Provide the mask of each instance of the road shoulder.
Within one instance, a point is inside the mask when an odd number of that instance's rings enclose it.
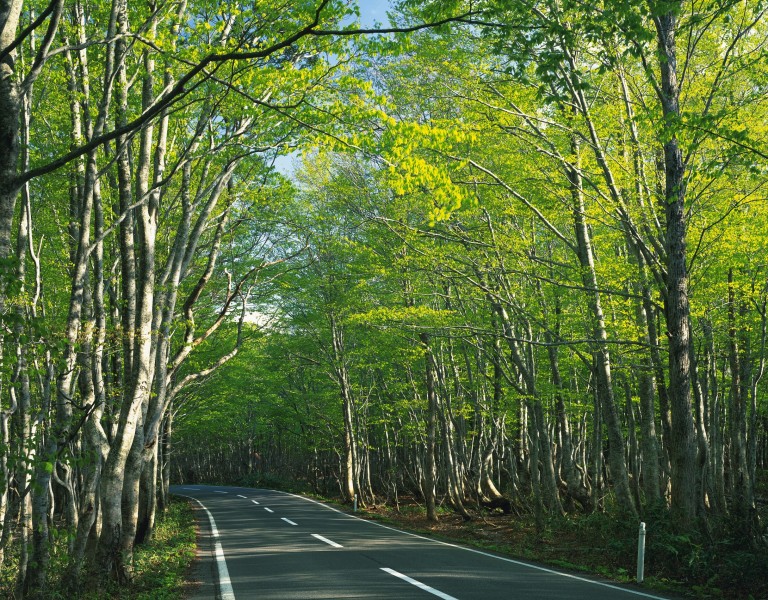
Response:
[[[197,547],[196,556],[192,566],[183,592],[185,600],[209,600],[220,597],[217,579],[216,563],[214,557],[214,541],[209,520],[203,508],[196,502],[188,500],[194,511],[196,521],[197,541]]]

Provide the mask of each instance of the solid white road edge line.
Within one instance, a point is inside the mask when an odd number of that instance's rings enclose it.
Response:
[[[211,512],[198,499],[187,496],[184,496],[198,503],[206,513],[209,519],[212,535],[214,539],[214,553],[218,569],[219,589],[221,600],[235,600],[235,597],[222,547],[220,543],[218,530]]]
[[[311,534],[312,536],[321,541],[335,548],[342,548],[343,546],[328,539],[318,534]]]
[[[419,588],[444,600],[458,600],[458,599],[433,588],[423,583],[409,577],[389,568],[381,568],[381,570],[401,579]]]
[[[264,510],[270,513],[271,513],[275,512],[271,509],[267,507],[264,507]]]
[[[295,497],[318,505],[348,517],[386,529],[433,543],[450,547],[481,555],[520,566],[576,580],[638,596],[655,600],[669,600],[662,597],[647,593],[593,580],[520,561],[492,554],[479,550],[433,539],[413,533],[404,531],[373,521],[354,516],[315,500],[291,493],[277,490],[270,490],[275,492]]]

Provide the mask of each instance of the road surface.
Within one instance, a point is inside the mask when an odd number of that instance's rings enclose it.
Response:
[[[213,576],[204,581],[195,598],[220,598],[224,600],[303,600],[320,599],[467,600],[637,600],[663,597],[637,588],[561,572],[477,550],[430,539],[352,516],[310,499],[272,490],[196,485],[172,486],[172,493],[196,500],[207,533],[211,559],[206,561]]]

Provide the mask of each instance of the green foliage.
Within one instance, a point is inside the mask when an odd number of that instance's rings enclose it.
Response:
[[[738,298],[736,326],[748,369],[759,370],[766,289],[765,123],[768,119],[765,91],[765,20],[756,20],[762,3],[702,3],[677,15],[680,65],[685,61],[680,116],[664,120],[657,76],[666,59],[658,55],[653,14],[676,4],[637,1],[597,2],[497,2],[401,2],[400,22],[449,16],[471,8],[495,27],[431,31],[408,37],[380,37],[354,46],[336,45],[338,63],[321,56],[296,63],[281,55],[232,75],[244,89],[280,88],[275,98],[288,106],[313,89],[312,105],[296,108],[296,122],[315,116],[294,184],[275,182],[271,201],[246,205],[236,216],[244,222],[267,211],[269,218],[244,242],[232,242],[230,264],[237,269],[257,234],[276,221],[293,248],[307,246],[264,291],[255,310],[276,316],[232,362],[184,396],[179,403],[177,455],[191,459],[204,446],[234,464],[231,480],[280,489],[337,488],[344,449],[341,379],[348,375],[358,445],[374,466],[376,495],[388,485],[418,492],[416,465],[424,456],[426,422],[425,357],[438,364],[441,406],[457,447],[468,454],[495,440],[501,481],[510,474],[504,462],[526,436],[526,402],[542,402],[548,431],[558,432],[556,401],[562,400],[587,471],[604,450],[604,431],[594,423],[596,350],[608,348],[617,397],[624,381],[632,417],[647,409],[639,403],[641,378],[666,370],[668,341],[665,332],[666,252],[663,145],[676,138],[686,161],[686,216],[692,335],[705,402],[728,402],[729,291]],[[760,553],[740,553],[731,542],[714,543],[699,532],[675,528],[666,507],[649,506],[641,496],[640,510],[648,524],[649,573],[656,581],[677,579],[715,592],[723,580],[733,587],[740,567],[762,568]],[[630,579],[636,549],[637,519],[617,512],[608,482],[600,494],[604,512],[549,522],[550,532],[568,531],[590,541],[590,560],[609,549],[612,565],[590,564],[609,576]],[[240,97],[227,99],[227,109],[242,110],[287,134],[282,112],[246,105]],[[586,223],[597,289],[587,283],[575,225],[580,218]],[[199,367],[235,335],[230,329],[201,348]],[[764,380],[756,381],[756,436],[764,436]],[[254,472],[237,456],[255,449],[272,456]],[[711,424],[720,440],[731,436],[730,406]],[[621,434],[646,435],[638,421],[632,430],[623,400],[619,405]],[[600,296],[607,340],[596,340],[594,298]],[[531,492],[523,475],[511,489],[527,500]],[[383,462],[388,443],[399,462],[397,468]],[[211,45],[216,36],[204,26],[194,33]],[[327,47],[308,41],[300,49],[321,54]],[[670,375],[663,372],[652,393],[658,393]],[[652,364],[651,348],[659,351],[659,365]],[[650,322],[659,339],[648,339]]]
[[[129,598],[140,600],[148,600],[158,598],[170,600],[184,598],[184,586],[192,563],[196,555],[196,530],[194,513],[186,501],[173,500],[164,514],[160,515],[152,540],[147,544],[138,548],[135,557],[135,577]]]
[[[306,494],[312,492],[312,488],[306,481],[298,480],[293,477],[287,477],[278,473],[275,474],[267,472],[262,473],[248,474],[239,479],[235,484],[245,487],[260,488],[284,491],[294,493]]]
[[[195,516],[188,502],[173,500],[166,511],[158,516],[153,538],[150,542],[137,548],[134,557],[134,579],[129,585],[119,585],[91,579],[87,573],[78,574],[77,582],[70,580],[69,559],[67,548],[72,538],[63,530],[52,529],[53,537],[52,565],[49,574],[46,595],[47,599],[95,600],[108,597],[124,600],[181,600],[185,594],[185,586],[190,569],[196,555],[196,533]],[[0,575],[0,591],[4,597],[14,597],[15,578],[18,567],[18,545],[11,545],[5,555]]]

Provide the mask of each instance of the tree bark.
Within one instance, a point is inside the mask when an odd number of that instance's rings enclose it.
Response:
[[[665,185],[663,202],[666,220],[666,283],[664,302],[669,350],[669,389],[671,416],[670,454],[672,470],[671,510],[681,526],[690,527],[697,514],[696,465],[696,445],[691,400],[691,380],[688,281],[686,258],[686,225],[685,202],[686,193],[685,166],[676,133],[680,120],[680,87],[678,77],[676,39],[677,21],[681,1],[667,2],[661,15],[655,2],[649,2],[654,15],[660,60],[661,102],[663,112]]]
[[[437,472],[436,457],[436,433],[438,404],[437,399],[436,380],[429,333],[420,333],[420,339],[425,355],[425,375],[427,398],[427,409],[425,467],[423,489],[427,516],[427,520],[431,522],[437,522],[436,501],[436,476]]]
[[[608,457],[613,484],[619,506],[630,515],[637,515],[637,510],[630,489],[624,452],[624,440],[613,385],[607,334],[595,268],[594,257],[585,215],[580,168],[578,157],[580,151],[577,138],[573,137],[571,141],[576,164],[567,174],[571,188],[576,248],[581,270],[582,283],[586,291],[588,307],[592,317],[594,341],[592,351],[595,366],[597,398],[600,403],[607,427],[609,444]]]

